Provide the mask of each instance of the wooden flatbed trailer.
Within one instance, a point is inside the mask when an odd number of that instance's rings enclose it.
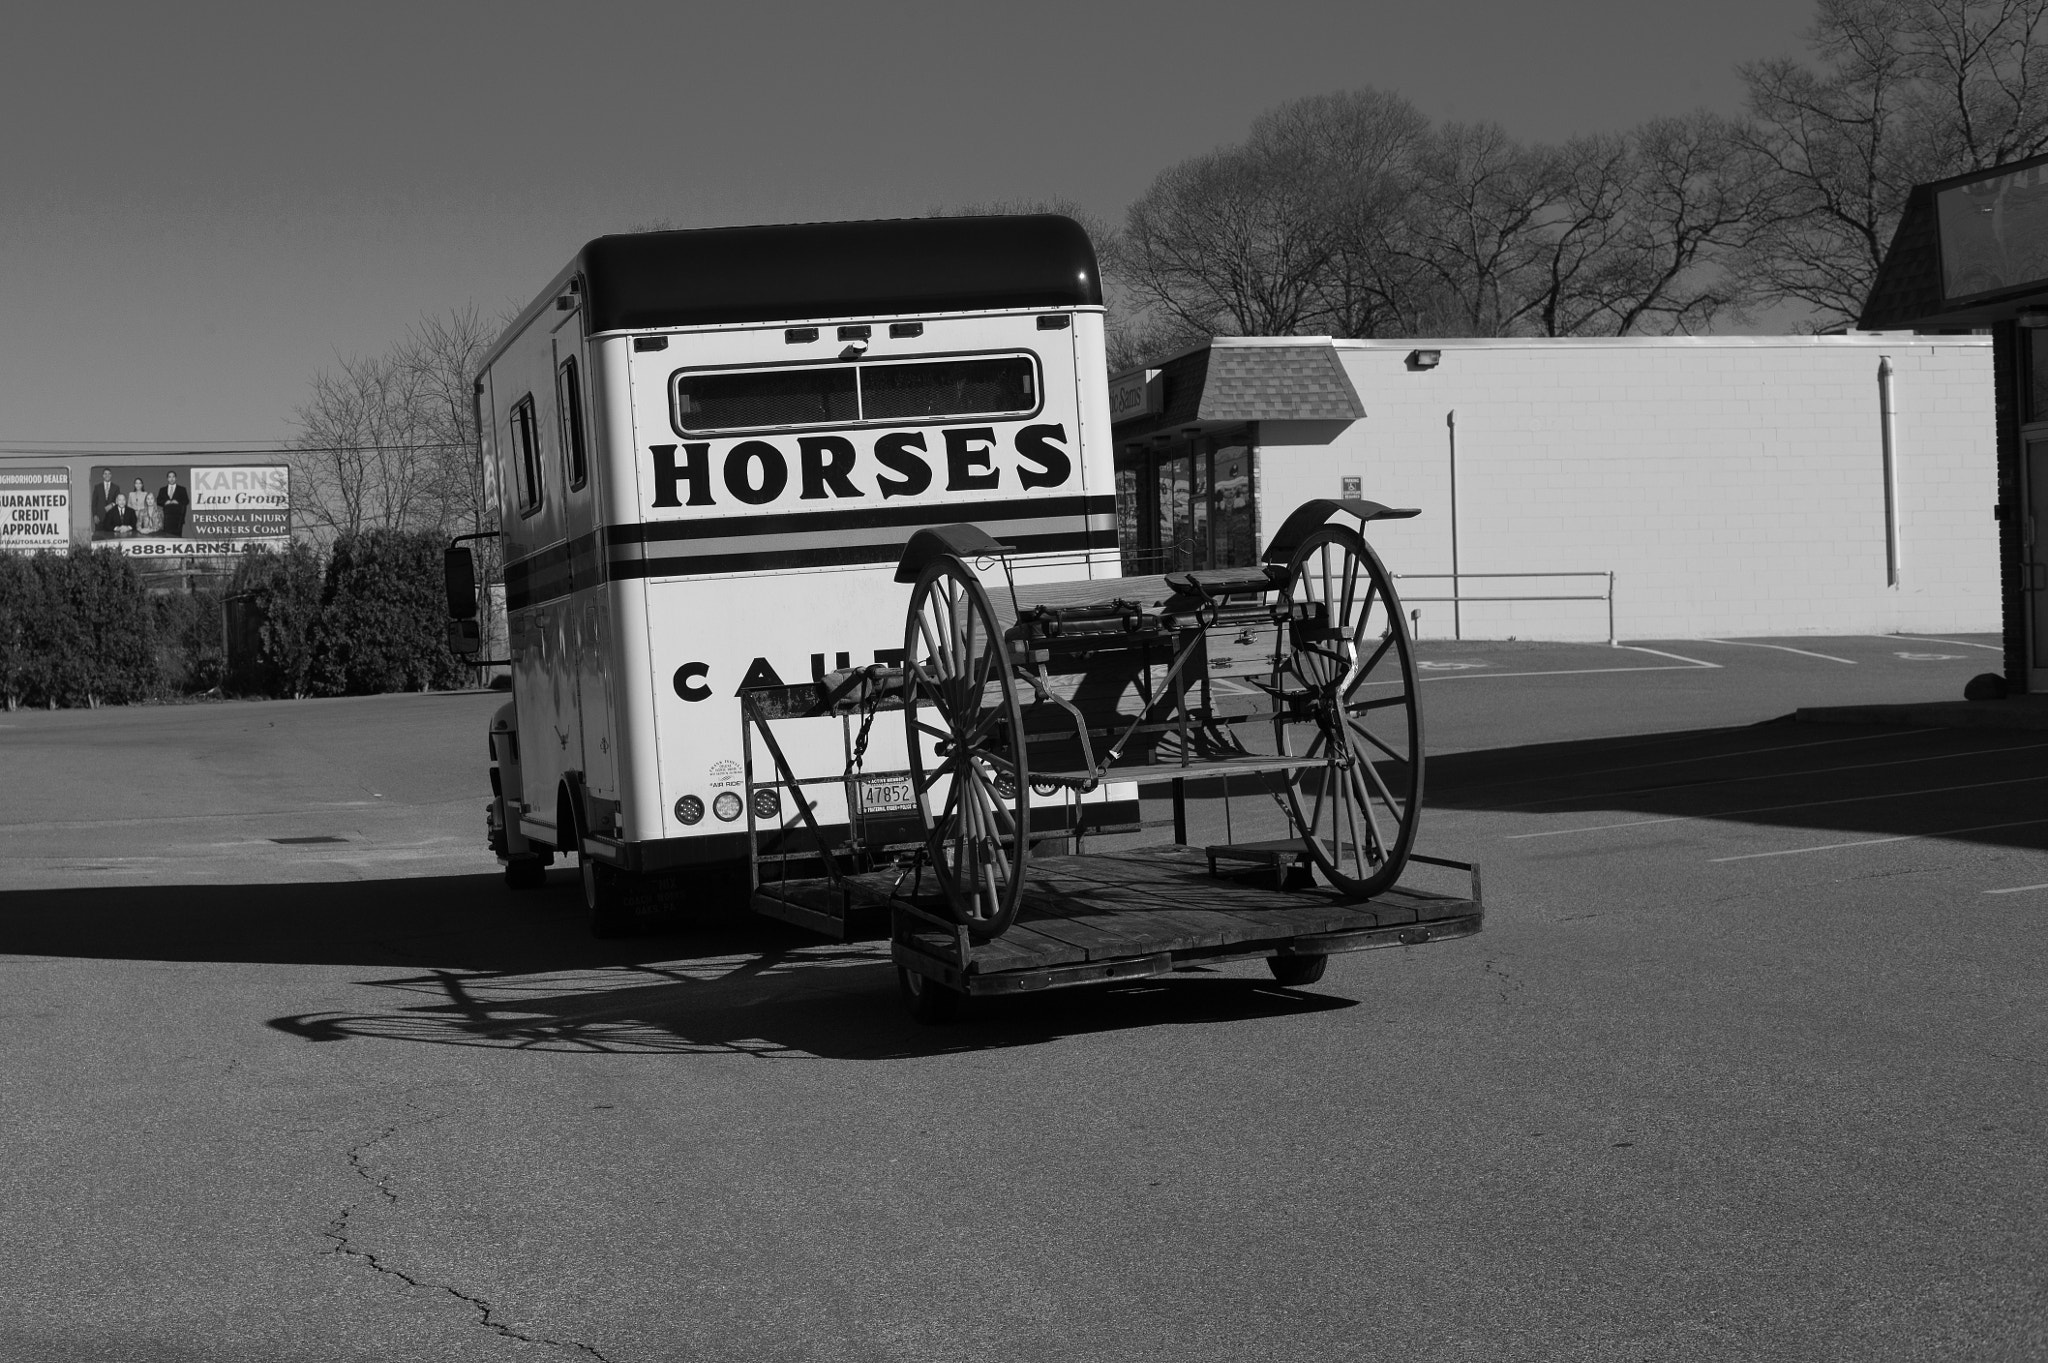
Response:
[[[844,938],[862,916],[886,917],[900,984],[914,1017],[931,1022],[950,1016],[964,999],[1155,975],[1203,962],[1264,958],[1283,985],[1312,984],[1332,953],[1468,937],[1481,929],[1484,910],[1475,866],[1413,853],[1424,776],[1419,695],[1410,639],[1391,578],[1358,533],[1331,520],[1412,515],[1363,501],[1314,502],[1290,516],[1257,568],[1103,581],[1010,585],[999,605],[973,565],[1006,567],[1004,546],[966,525],[919,531],[906,547],[896,580],[913,584],[902,664],[842,670],[807,684],[742,690],[749,845],[755,910]],[[1253,777],[1286,813],[1292,837],[1191,847],[1177,816],[1175,845],[1089,853],[1078,795],[1110,782],[1172,783],[1178,813],[1187,780],[1220,779],[1227,807],[1232,778]],[[1240,706],[1220,695],[1207,660],[1212,635],[1251,640],[1270,630],[1272,672]],[[774,733],[778,721],[836,719],[845,730],[845,771],[800,776]],[[883,711],[904,713],[911,770],[864,773],[868,730]],[[846,840],[828,845],[805,788],[844,782],[851,822]],[[1465,872],[1464,894],[1428,892],[1398,883],[1408,862]],[[912,808],[870,808],[874,789],[899,793]],[[1272,744],[1256,748],[1240,735],[1270,725]]]
[[[1208,848],[1171,845],[1037,859],[1014,926],[999,938],[977,942],[962,924],[945,919],[940,898],[897,894],[895,870],[848,876],[845,890],[855,913],[874,909],[890,915],[893,955],[898,966],[963,998],[1026,993],[1067,986],[1159,975],[1190,965],[1266,958],[1283,984],[1313,984],[1329,955],[1381,947],[1412,946],[1472,935],[1480,931],[1483,913],[1476,867],[1412,854],[1410,859],[1452,868],[1470,875],[1470,891],[1462,896],[1398,887],[1362,902],[1325,888],[1279,889],[1240,875],[1217,876],[1208,870]],[[823,921],[843,913],[827,880],[766,883],[757,893],[757,910],[793,921]]]

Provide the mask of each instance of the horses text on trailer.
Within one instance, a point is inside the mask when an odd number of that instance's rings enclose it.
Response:
[[[508,329],[484,362],[476,393],[489,495],[500,516],[513,698],[493,719],[491,839],[513,885],[539,884],[554,853],[576,852],[594,928],[620,928],[630,902],[682,867],[745,861],[748,849],[739,688],[899,658],[904,617],[892,575],[907,539],[922,526],[973,521],[1015,548],[1018,581],[1119,577],[1101,300],[1094,250],[1076,223],[1050,215],[670,231],[594,239]],[[1134,789],[1112,784],[1034,816],[1034,827],[1134,824]],[[921,838],[907,785],[883,779],[861,783],[862,817],[901,818],[906,842]],[[877,726],[864,770],[889,774],[907,766],[902,731]],[[821,786],[814,815],[831,831],[847,829],[846,796]],[[754,792],[756,821],[787,825],[790,813],[776,791]]]

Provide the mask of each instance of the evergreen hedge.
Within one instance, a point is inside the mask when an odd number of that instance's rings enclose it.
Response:
[[[339,539],[324,560],[311,546],[295,542],[283,552],[252,548],[238,561],[225,591],[209,586],[170,592],[146,590],[132,560],[110,550],[75,547],[67,554],[0,555],[0,701],[9,711],[25,705],[55,708],[166,699],[220,689],[233,694],[274,696],[357,695],[400,690],[452,689],[473,684],[474,672],[447,650],[440,537],[433,534],[377,531]],[[254,612],[254,657],[237,657],[230,673],[222,617],[231,608]]]

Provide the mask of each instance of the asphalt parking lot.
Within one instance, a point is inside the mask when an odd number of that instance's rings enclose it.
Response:
[[[488,693],[0,715],[0,1219],[0,1357],[57,1360],[689,1358],[2028,1359],[2048,1352],[2047,1105],[2048,732],[1789,722],[1799,707],[1957,698],[1967,677],[1999,665],[1990,636],[1423,646],[1431,796],[1422,846],[1484,867],[1488,926],[1478,939],[1336,958],[1318,986],[1282,990],[1255,964],[983,1006],[958,1026],[920,1029],[900,1015],[882,946],[833,943],[730,915],[608,944],[583,934],[567,880],[524,897],[505,890],[480,842]],[[1221,832],[1219,800],[1194,808],[1194,836]],[[1258,801],[1232,798],[1234,829],[1257,834]]]

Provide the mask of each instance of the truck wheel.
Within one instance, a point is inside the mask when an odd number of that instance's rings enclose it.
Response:
[[[520,857],[508,860],[504,872],[507,885],[512,889],[525,890],[544,887],[546,883],[546,864],[539,857]]]
[[[1295,954],[1267,958],[1268,966],[1275,980],[1283,986],[1298,987],[1314,984],[1323,977],[1329,959],[1326,954]]]
[[[899,990],[912,1019],[921,1024],[932,1025],[953,1021],[958,1017],[964,998],[959,992],[899,965],[897,971]]]
[[[624,904],[625,875],[614,868],[579,853],[581,882],[588,921],[593,936],[606,939],[627,936],[634,926],[633,917]]]

